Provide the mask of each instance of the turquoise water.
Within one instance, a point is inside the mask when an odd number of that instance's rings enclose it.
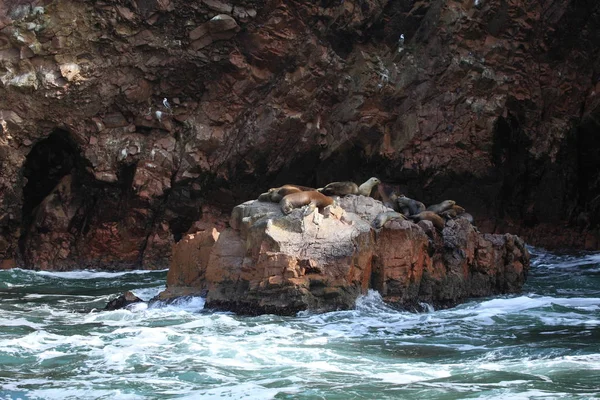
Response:
[[[205,398],[254,399],[580,399],[600,398],[600,254],[559,255],[533,249],[534,259],[530,277],[522,295],[473,300],[454,309],[416,314],[396,311],[385,306],[374,291],[358,301],[355,310],[316,315],[243,317],[203,310],[203,299],[197,298],[170,305],[138,305],[132,309],[109,312],[99,311],[112,296],[130,289],[147,300],[163,289],[166,271],[118,273],[80,271],[55,273],[18,270],[0,271],[0,399],[201,399]]]

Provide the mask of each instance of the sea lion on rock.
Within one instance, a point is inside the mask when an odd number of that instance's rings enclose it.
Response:
[[[395,211],[399,211],[399,208],[397,204],[396,200],[398,196],[395,192],[387,192],[385,184],[378,184],[377,189],[375,196],[373,196],[376,200],[380,200],[385,206]]]
[[[407,197],[403,195],[396,197],[396,201],[399,209],[405,216],[414,215],[426,210],[425,205],[421,202]]]
[[[426,211],[431,211],[435,213],[439,214],[451,208],[456,204],[454,200],[446,200],[442,202],[441,203],[432,205],[428,207],[427,207]]]
[[[474,220],[473,216],[469,213],[466,213],[466,212],[457,216],[457,218],[462,218],[467,219],[473,226],[474,224]]]
[[[358,188],[358,194],[361,195],[366,196],[370,196],[371,193],[374,187],[381,183],[379,179],[375,177],[371,177]]]
[[[446,220],[453,219],[465,213],[465,209],[462,207],[457,205],[453,205],[451,208],[438,214],[446,219]]]
[[[392,192],[387,198],[383,198],[383,204],[389,208],[390,208],[397,212],[401,212],[400,208],[397,202],[398,195],[394,192]]]
[[[462,207],[456,204],[454,205],[453,205],[451,209],[455,211],[457,215],[460,215],[466,212],[466,210]]]
[[[316,190],[325,195],[331,196],[332,195],[343,196],[351,194],[356,194],[365,196],[369,196],[374,186],[378,185],[380,182],[379,178],[373,177],[368,180],[359,186],[356,185],[356,183],[348,181],[340,182],[333,182],[328,184],[324,187]]]
[[[382,212],[378,214],[372,223],[373,228],[377,229],[381,229],[385,224],[387,222],[391,220],[406,220],[406,218],[403,214],[393,211],[385,211],[387,212]]]
[[[452,209],[450,209],[438,214],[441,216],[446,220],[450,220],[456,218],[457,216],[456,211]]]
[[[281,210],[285,214],[289,214],[294,208],[298,208],[306,205],[310,205],[314,207],[318,207],[321,212],[324,207],[326,207],[333,204],[333,199],[317,191],[301,191],[284,196],[280,203]]]
[[[280,202],[285,195],[286,195],[303,191],[313,191],[316,189],[312,188],[298,185],[287,184],[280,187],[274,188],[270,188],[268,192],[261,194],[258,198],[259,201],[274,202]]]
[[[423,220],[427,220],[432,222],[435,228],[441,231],[444,229],[445,223],[444,219],[436,213],[432,211],[423,211],[419,213],[408,217],[409,218],[416,222]]]
[[[271,202],[271,194],[270,192],[267,192],[260,194],[257,199],[258,201],[265,202]]]

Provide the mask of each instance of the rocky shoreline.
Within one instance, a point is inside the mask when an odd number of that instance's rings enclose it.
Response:
[[[357,298],[369,289],[378,290],[386,302],[396,307],[411,310],[420,310],[424,303],[440,308],[451,307],[469,298],[520,292],[529,270],[529,255],[521,239],[513,235],[480,234],[466,218],[451,219],[440,233],[429,221],[390,220],[379,230],[373,229],[372,222],[379,214],[391,210],[370,197],[349,195],[324,209],[322,213],[308,207],[296,209],[286,216],[277,203],[250,201],[234,207],[230,221],[230,227],[220,232],[213,228],[185,236],[173,249],[173,257],[167,280],[167,289],[158,296],[159,300],[172,300],[186,296],[202,296],[206,298],[206,308],[231,311],[242,314],[269,314],[291,315],[303,310],[318,312],[353,308]]]

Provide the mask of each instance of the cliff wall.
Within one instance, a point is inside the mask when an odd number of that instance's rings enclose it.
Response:
[[[427,204],[450,197],[469,210],[483,232],[515,232],[534,245],[598,249],[600,213],[600,95],[600,2],[567,0],[441,0],[201,1],[166,0],[46,1],[6,0],[0,4],[0,258],[4,267],[23,265],[33,268],[151,268],[168,266],[172,244],[199,222],[225,223],[233,206],[279,184],[290,182],[318,187],[332,180],[349,179],[361,181],[373,175]]]

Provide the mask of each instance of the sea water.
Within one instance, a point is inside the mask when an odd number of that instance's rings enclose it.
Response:
[[[100,311],[112,297],[129,289],[146,300],[164,289],[166,271],[151,272],[139,271],[113,273],[88,271],[62,272],[37,272],[17,269],[0,272],[0,399],[444,399],[600,399],[600,253],[556,254],[533,248],[532,269],[522,294],[472,300],[453,309],[415,313],[398,311],[385,305],[375,291],[359,299],[354,310],[319,314],[301,313],[294,317],[270,316],[248,317],[205,311],[203,298],[193,298],[173,304],[138,304],[126,310]]]

